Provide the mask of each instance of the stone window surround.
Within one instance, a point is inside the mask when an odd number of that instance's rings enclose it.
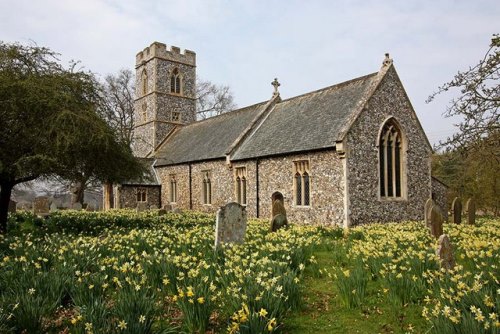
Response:
[[[173,95],[180,96],[184,95],[183,94],[183,88],[184,78],[178,67],[175,67],[171,72],[169,79],[170,86],[169,93]]]
[[[300,159],[298,160],[293,160],[292,172],[293,194],[292,207],[300,209],[308,209],[312,208],[311,174],[310,167],[310,159]],[[296,174],[299,173],[303,178],[303,172],[306,172],[309,177],[309,205],[297,204],[297,189]],[[305,186],[302,181],[301,192],[301,197],[302,195],[301,203],[305,203]],[[300,172],[297,167],[299,166],[300,165],[299,169],[304,169]]]
[[[212,206],[212,185],[211,178],[212,180],[211,170],[204,170],[201,172],[202,182],[202,190],[201,194],[202,196],[201,201],[204,205],[208,206]]]
[[[148,92],[148,75],[146,69],[143,69],[141,77],[141,91],[143,96],[147,94]]]
[[[147,189],[145,188],[137,188],[136,192],[136,196],[137,202],[147,202]]]
[[[407,190],[407,157],[408,143],[407,138],[400,123],[395,116],[390,115],[381,123],[376,140],[377,158],[377,172],[379,183],[377,194],[378,194],[378,200],[382,202],[404,202],[408,201]],[[401,178],[400,182],[401,192],[401,196],[398,197],[394,196],[382,196],[380,191],[381,187],[380,162],[381,164],[379,151],[380,149],[380,139],[383,134],[384,126],[389,122],[394,123],[401,137],[400,160],[401,171],[400,172]]]
[[[243,206],[247,206],[248,202],[247,201],[247,193],[248,183],[247,170],[246,166],[234,166],[234,181],[235,185],[234,190],[236,202]]]
[[[170,174],[170,189],[169,187],[170,195],[170,202],[172,203],[176,203],[177,201],[177,188],[176,175],[174,174]]]

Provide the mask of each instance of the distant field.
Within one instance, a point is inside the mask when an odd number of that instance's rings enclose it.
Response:
[[[157,212],[139,213],[122,210],[105,213],[62,212],[44,221],[22,212],[10,217],[10,233],[5,237],[0,236],[0,333],[203,333],[357,333],[498,333],[500,329],[498,317],[499,297],[500,220],[481,219],[476,226],[458,225],[444,227],[455,247],[458,266],[450,273],[440,271],[435,256],[435,243],[421,222],[378,225],[354,228],[347,235],[340,229],[297,226],[269,234],[267,221],[250,221],[245,244],[228,247],[223,251],[214,252],[214,217],[198,213],[170,214],[159,216]]]

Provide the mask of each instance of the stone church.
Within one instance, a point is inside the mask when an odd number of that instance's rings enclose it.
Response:
[[[124,183],[107,190],[105,198],[108,207],[158,207],[169,205],[175,208],[212,212],[228,202],[235,201],[245,206],[250,217],[270,218],[271,212],[271,195],[277,191],[282,192],[289,221],[293,223],[318,223],[328,225],[348,226],[365,223],[423,219],[424,202],[433,195],[433,182],[431,176],[431,147],[397,73],[394,65],[388,54],[377,72],[291,98],[281,98],[277,81],[273,81],[274,91],[271,99],[207,119],[196,122],[196,56],[194,52],[155,42],[136,55],[136,87],[134,143],[133,152],[151,167],[146,181]]]

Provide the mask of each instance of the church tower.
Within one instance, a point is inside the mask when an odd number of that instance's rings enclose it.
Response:
[[[166,44],[155,42],[136,55],[136,97],[134,107],[134,137],[132,146],[135,157],[149,157],[175,126],[187,124],[196,121],[196,54],[186,49],[182,54],[180,48],[172,46],[168,50]]]

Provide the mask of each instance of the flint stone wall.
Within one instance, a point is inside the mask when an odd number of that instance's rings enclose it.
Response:
[[[146,205],[148,208],[155,209],[160,208],[160,186],[142,186],[122,185],[119,190],[119,208],[136,208],[138,204],[137,197],[137,188],[145,189],[147,193],[146,200],[147,198]]]
[[[431,179],[432,183],[432,197],[435,203],[439,205],[439,207],[443,209],[443,216],[445,221],[449,220],[448,219],[448,207],[449,209],[448,200],[448,187],[436,178],[432,177]]]
[[[347,158],[351,225],[362,224],[372,222],[383,222],[407,220],[422,220],[425,201],[431,196],[430,155],[431,149],[427,144],[425,136],[405,92],[393,67],[391,67],[375,92],[349,131],[347,137]],[[406,161],[406,187],[406,197],[395,200],[391,200],[380,198],[379,180],[378,151],[379,134],[382,126],[389,117],[394,117],[400,125],[403,135],[406,139],[406,155],[403,151],[402,161]]]

